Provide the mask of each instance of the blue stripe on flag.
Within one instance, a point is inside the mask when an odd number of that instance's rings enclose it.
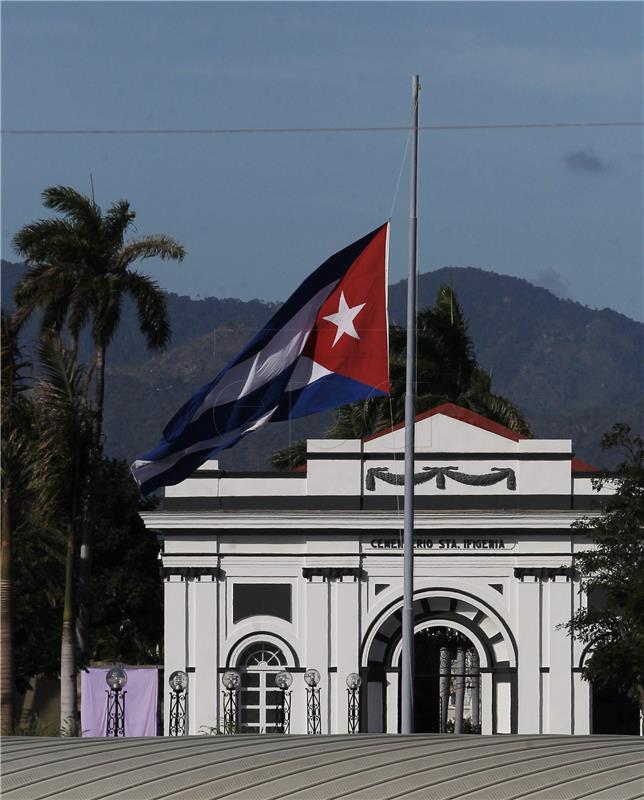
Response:
[[[284,371],[252,392],[234,401],[205,409],[198,418],[186,425],[180,437],[170,442],[163,440],[151,451],[144,456],[142,460],[157,460],[190,447],[198,442],[224,435],[226,431],[231,431],[250,425],[278,404],[295,366],[295,362]]]
[[[342,404],[344,405],[371,398],[386,396],[387,393],[363,383],[336,373],[331,373],[318,379],[305,387],[285,393],[275,413],[271,418],[271,422],[281,421],[300,417],[338,407],[338,398],[342,398]]]

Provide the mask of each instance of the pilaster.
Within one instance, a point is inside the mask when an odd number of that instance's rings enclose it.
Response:
[[[538,734],[542,732],[541,725],[540,668],[541,662],[540,631],[541,625],[540,602],[541,585],[535,575],[527,575],[518,581],[516,586],[518,610],[517,640],[518,646],[518,734]]]
[[[163,732],[167,737],[169,729],[170,707],[170,692],[167,682],[172,672],[176,670],[187,670],[187,585],[180,574],[166,574],[164,584],[164,680],[162,689],[164,700],[164,715]],[[190,692],[190,674],[189,677],[188,691]]]
[[[197,635],[194,644],[194,664],[195,672],[190,676],[193,680],[194,695],[200,699],[193,709],[193,720],[190,726],[190,733],[194,735],[204,732],[204,728],[216,728],[221,715],[219,711],[220,699],[218,676],[218,624],[219,588],[217,576],[212,574],[205,574],[194,580],[196,629]]]
[[[546,584],[550,596],[548,628],[549,648],[549,671],[548,675],[549,693],[549,729],[545,733],[560,734],[572,734],[572,642],[566,631],[557,627],[561,624],[568,622],[571,617],[572,607],[570,578],[564,575],[555,575],[554,580]]]
[[[347,733],[348,701],[346,682],[347,675],[352,672],[359,673],[358,651],[360,639],[359,618],[360,620],[359,597],[360,582],[357,577],[346,575],[338,578],[335,583],[335,603],[332,634],[334,646],[333,659],[337,668],[335,692],[332,701],[332,721],[331,732],[341,734]]]
[[[320,702],[322,718],[321,723],[321,729],[323,734],[330,732],[329,707],[329,656],[330,645],[329,634],[329,585],[321,575],[312,575],[306,586],[306,629],[305,662],[301,665],[307,669],[314,668],[320,672]]]

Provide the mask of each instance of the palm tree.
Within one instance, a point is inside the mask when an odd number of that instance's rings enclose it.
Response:
[[[9,733],[13,730],[14,718],[14,680],[12,578],[12,541],[14,529],[19,528],[27,501],[30,463],[29,452],[29,431],[31,420],[31,403],[24,393],[25,385],[21,370],[29,364],[22,360],[18,344],[18,326],[15,320],[3,311],[1,323],[2,368],[1,391],[3,420],[2,425],[2,512],[0,590],[0,732]]]
[[[56,186],[45,189],[42,195],[44,207],[63,213],[63,218],[41,219],[20,229],[13,238],[13,247],[31,267],[15,288],[15,301],[19,320],[23,321],[40,308],[43,313],[41,328],[46,334],[53,330],[60,334],[67,327],[71,341],[70,352],[75,357],[81,330],[90,323],[94,343],[95,401],[99,436],[102,428],[106,350],[118,327],[124,297],[129,295],[135,301],[141,330],[150,349],[164,349],[170,341],[170,327],[164,294],[156,282],[132,269],[132,265],[139,260],[153,258],[184,260],[185,248],[169,235],[154,235],[125,240],[125,236],[132,226],[135,216],[127,200],[118,201],[104,214],[94,201],[70,187]]]
[[[64,598],[60,659],[61,699],[60,720],[61,730],[75,731],[77,715],[74,574],[76,544],[83,520],[83,508],[88,489],[94,441],[94,414],[88,405],[82,391],[83,370],[76,365],[57,337],[53,335],[40,341],[39,354],[43,374],[33,393],[36,415],[37,438],[34,449],[34,458],[38,468],[33,472],[32,484],[36,500],[36,513],[45,529],[55,534],[65,543]]]
[[[94,201],[70,187],[56,186],[45,190],[42,195],[44,206],[63,214],[63,218],[43,219],[25,226],[14,236],[13,246],[29,265],[29,269],[16,288],[15,299],[19,320],[23,321],[38,309],[42,310],[41,332],[48,336],[52,330],[60,335],[66,328],[69,334],[71,358],[75,360],[81,331],[90,324],[95,350],[93,364],[86,374],[84,385],[87,394],[93,377],[94,382],[95,428],[95,449],[100,450],[105,392],[106,351],[117,330],[125,296],[132,297],[137,309],[140,328],[149,349],[164,349],[170,341],[170,326],[164,294],[156,282],[132,269],[135,262],[154,257],[182,261],[186,249],[171,237],[164,235],[148,236],[124,240],[136,217],[127,200],[118,201],[104,214]],[[86,517],[81,533],[82,538],[79,583],[78,639],[81,652],[86,653],[89,647],[87,603],[91,573],[92,522]]]
[[[520,410],[508,398],[491,392],[491,377],[476,361],[473,344],[468,332],[468,326],[457,298],[451,287],[441,286],[438,291],[434,305],[421,310],[417,316],[417,352],[416,413],[421,413],[444,403],[453,403],[472,410],[526,436],[531,436],[529,424]],[[326,434],[330,438],[361,438],[372,433],[385,430],[404,420],[406,355],[406,329],[393,325],[390,331],[390,370],[391,392],[390,397],[364,400],[352,405],[340,407],[336,412],[336,421]],[[306,445],[302,439],[272,455],[270,463],[278,469],[291,469],[304,463],[306,459]]]
[[[530,436],[531,431],[525,416],[510,400],[491,391],[491,377],[476,361],[473,344],[468,331],[468,325],[453,289],[448,286],[440,286],[434,305],[419,311],[417,318],[417,380],[416,413],[421,413],[444,403],[453,403],[477,412],[523,435]],[[375,430],[383,430],[404,419],[406,352],[406,330],[395,326],[391,329],[390,342],[391,410],[383,403]]]

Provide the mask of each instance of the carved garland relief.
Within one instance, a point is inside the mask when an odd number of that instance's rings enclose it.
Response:
[[[444,491],[446,487],[446,477],[462,484],[473,486],[488,486],[499,483],[505,480],[507,489],[512,491],[516,490],[516,478],[514,470],[510,468],[491,468],[491,472],[479,475],[474,475],[460,472],[458,467],[448,466],[444,467],[426,467],[420,472],[413,475],[414,486],[428,482],[436,478],[436,488]],[[368,491],[375,491],[377,479],[389,484],[400,486],[404,485],[404,475],[391,473],[387,467],[372,467],[367,470],[365,485]]]

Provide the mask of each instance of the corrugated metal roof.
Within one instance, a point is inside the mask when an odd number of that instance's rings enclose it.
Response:
[[[375,800],[459,800],[513,800],[517,798],[548,800],[633,800],[644,797],[644,740],[639,737],[595,736],[450,736],[428,735],[397,736],[377,735],[309,736],[250,735],[172,738],[92,739],[8,737],[2,739],[2,800],[97,800],[105,798],[124,800],[212,800],[232,797],[241,800],[332,800],[336,798]]]

